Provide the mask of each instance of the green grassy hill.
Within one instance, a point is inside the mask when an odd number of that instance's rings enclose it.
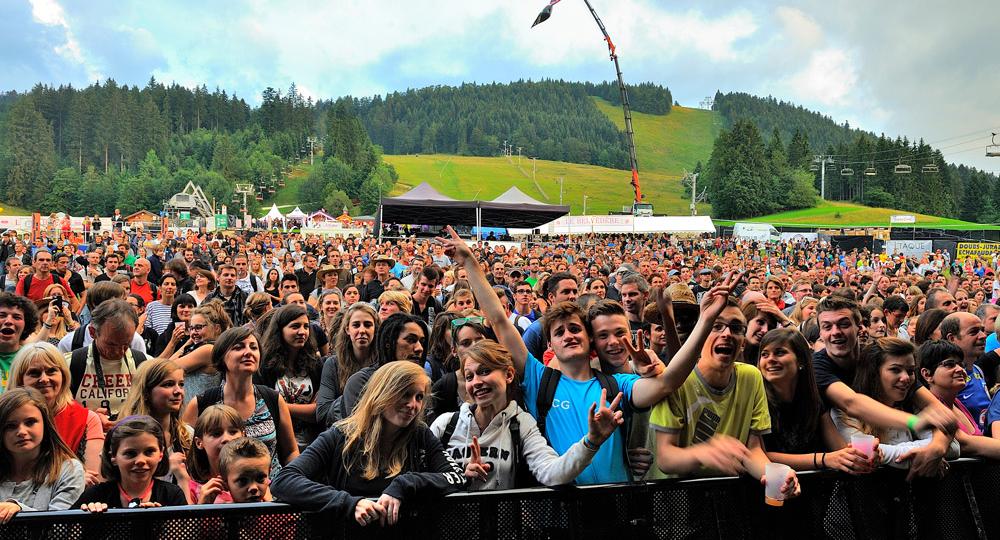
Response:
[[[398,195],[425,181],[446,195],[462,199],[491,199],[514,185],[531,196],[548,203],[559,204],[559,177],[564,178],[563,204],[570,205],[572,214],[581,214],[583,210],[583,195],[588,195],[587,214],[603,214],[610,210],[618,211],[625,205],[630,205],[633,198],[629,172],[588,165],[538,160],[535,175],[536,182],[532,182],[532,161],[526,158],[482,157],[471,157],[444,155],[386,155],[385,160],[395,166],[401,178],[391,195]],[[688,214],[688,201],[684,199],[680,179],[685,170],[692,171],[698,161],[707,162],[717,130],[715,113],[675,106],[669,115],[633,114],[633,119],[642,191],[657,213]],[[624,122],[620,108],[598,98],[593,98],[598,108],[623,130]],[[704,204],[699,211],[704,214],[710,209]]]
[[[972,223],[959,220],[890,209],[869,207],[845,202],[824,201],[812,208],[789,211],[749,219],[745,221],[769,223],[776,226],[810,226],[836,228],[845,227],[879,226],[884,227],[889,225],[890,216],[897,214],[911,214],[916,216],[916,227],[943,227],[958,230],[996,229],[996,227]],[[729,224],[733,221],[716,220],[721,223]]]

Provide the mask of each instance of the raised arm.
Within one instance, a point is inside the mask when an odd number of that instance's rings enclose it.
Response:
[[[646,408],[656,404],[682,385],[699,359],[702,347],[716,319],[725,307],[731,290],[742,279],[742,274],[733,273],[728,276],[718,285],[714,287],[703,296],[701,304],[701,314],[695,327],[687,340],[667,366],[658,374],[637,380],[633,385],[632,402],[638,408]],[[641,365],[649,363],[648,355],[652,351],[636,351],[632,356],[638,370]],[[633,351],[631,344],[627,344],[629,351]]]
[[[520,334],[507,316],[483,271],[471,250],[459,236],[452,227],[448,226],[445,231],[449,236],[435,239],[445,247],[445,254],[452,258],[458,265],[463,266],[466,270],[468,282],[481,309],[487,318],[500,343],[510,352],[516,370],[519,375],[523,375],[528,353]]]

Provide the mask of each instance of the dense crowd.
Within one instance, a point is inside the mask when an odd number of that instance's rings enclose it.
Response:
[[[794,471],[831,469],[860,476],[883,466],[909,469],[911,477],[947,475],[947,460],[962,455],[1000,457],[1000,400],[992,399],[998,383],[997,298],[1000,293],[993,259],[951,260],[947,252],[916,257],[840,250],[819,242],[758,243],[727,238],[682,239],[663,235],[593,235],[514,245],[464,241],[448,227],[435,239],[325,238],[267,231],[176,234],[129,231],[116,224],[109,230],[87,231],[87,238],[29,242],[10,231],[0,245],[0,426],[0,524],[22,511],[80,508],[87,510],[281,500],[304,510],[327,510],[361,525],[396,523],[401,509],[421,498],[458,491],[622,482],[697,475],[749,475],[765,483],[769,464],[785,464],[775,498],[793,498],[802,492]]]

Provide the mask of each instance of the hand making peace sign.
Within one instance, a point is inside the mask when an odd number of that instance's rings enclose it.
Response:
[[[588,414],[588,440],[595,445],[599,446],[612,435],[617,427],[624,423],[623,412],[618,409],[624,393],[619,392],[607,407],[607,389],[602,389],[599,403],[591,403]]]
[[[665,367],[654,351],[635,347],[630,340],[625,340],[625,347],[633,363],[636,373],[642,377],[654,377],[662,373]],[[636,335],[638,343],[643,343],[645,334],[643,330],[638,330]]]
[[[474,436],[470,447],[472,452],[472,456],[465,470],[465,476],[470,479],[486,482],[490,471],[492,467],[490,463],[484,463],[482,460],[481,448],[478,441],[478,438]]]

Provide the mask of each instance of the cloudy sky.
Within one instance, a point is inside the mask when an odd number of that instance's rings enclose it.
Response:
[[[286,88],[293,80],[302,92],[317,98],[382,93],[429,85],[548,78],[599,81],[614,75],[598,30],[581,0],[562,0],[547,23],[529,31],[530,24],[546,0],[223,0],[0,0],[0,89],[27,90],[36,83],[84,85],[110,77],[121,83],[143,85],[153,74],[159,81],[226,89],[257,103],[264,87]],[[995,40],[997,13],[994,1],[964,0],[943,5],[925,0],[879,2],[861,1],[739,2],[715,0],[592,0],[616,43],[627,82],[653,81],[668,86],[682,105],[694,106],[717,90],[748,92],[792,101],[867,130],[924,139],[942,150],[948,159],[1000,172],[1000,162],[983,158],[990,131],[1000,131],[1000,44]]]

